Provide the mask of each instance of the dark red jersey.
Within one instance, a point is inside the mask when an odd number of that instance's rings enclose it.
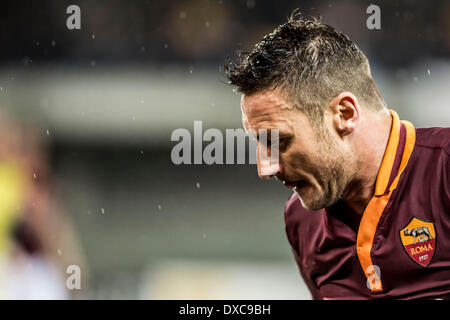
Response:
[[[309,211],[303,208],[295,192],[290,198],[285,209],[286,232],[301,274],[315,299],[359,299],[382,298],[408,299],[419,298],[450,298],[450,128],[432,128],[416,129],[407,121],[400,121],[397,114],[391,110],[393,122],[388,143],[375,185],[375,192],[361,217],[347,208],[344,202],[339,201],[329,208],[317,211]]]

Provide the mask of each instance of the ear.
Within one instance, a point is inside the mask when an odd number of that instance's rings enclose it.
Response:
[[[328,108],[330,115],[332,119],[332,124],[337,133],[341,136],[347,135],[353,132],[358,125],[360,120],[361,112],[361,108],[355,96],[350,92],[342,92],[333,99],[330,104]]]

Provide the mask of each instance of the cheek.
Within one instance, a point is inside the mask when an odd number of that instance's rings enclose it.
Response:
[[[293,149],[290,149],[286,152],[280,154],[280,161],[285,170],[293,174],[298,173],[296,174],[305,175],[320,176],[323,171],[327,166],[328,160],[330,156],[324,151],[323,153],[313,148],[297,148]]]
[[[284,167],[285,171],[289,171],[291,174],[296,172],[301,171],[307,170],[310,166],[310,162],[308,158],[304,153],[297,149],[298,150],[289,150],[286,152],[280,154],[280,162],[283,167]]]

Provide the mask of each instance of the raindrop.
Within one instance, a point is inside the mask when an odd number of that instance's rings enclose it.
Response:
[[[200,183],[198,182],[197,181],[196,186],[199,190],[200,186]]]
[[[187,15],[185,11],[181,11],[179,14],[179,18],[181,19],[185,19]]]
[[[415,76],[414,78],[413,76],[413,81],[416,82],[419,80],[417,76]]]
[[[205,22],[205,27],[208,28],[210,27],[210,22],[208,21]]]
[[[201,236],[205,239],[206,238],[206,234],[204,234]]]
[[[92,39],[95,39],[96,36],[94,35],[96,34],[92,34]]]
[[[106,209],[102,208],[101,209],[102,214],[105,214],[105,210]]]
[[[50,134],[49,129],[46,130],[46,131],[47,136],[48,135]]]
[[[166,44],[168,43],[164,44],[165,49],[169,48],[168,47],[168,44]]]
[[[37,177],[36,173],[33,173],[33,178],[36,179],[37,179]]]
[[[59,255],[63,254],[62,253],[61,249],[57,249],[58,256]]]
[[[162,210],[162,206],[160,205],[158,205],[158,210],[161,211]]]
[[[141,149],[140,152],[143,156],[144,152],[143,149],[142,151]]]
[[[96,63],[93,59],[90,63],[92,67],[95,67],[96,65]]]
[[[54,40],[51,41],[51,46],[54,47],[55,47],[56,43],[56,41]]]
[[[430,69],[427,70],[428,75],[430,75]]]

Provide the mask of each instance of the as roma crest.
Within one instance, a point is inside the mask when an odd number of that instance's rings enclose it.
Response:
[[[412,260],[424,267],[428,266],[434,254],[436,246],[436,235],[434,225],[432,222],[428,222],[414,217],[407,226],[400,231],[400,239],[406,251]]]

